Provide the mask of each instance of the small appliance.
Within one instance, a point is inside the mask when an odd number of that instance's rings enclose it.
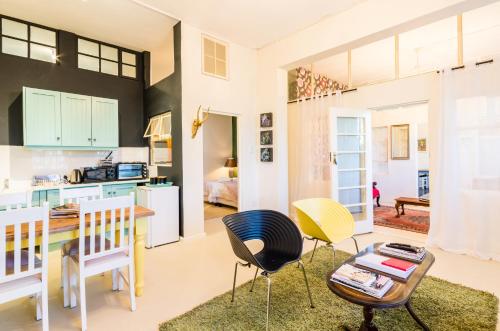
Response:
[[[112,181],[116,179],[115,167],[105,166],[99,166],[97,167],[87,167],[83,168],[83,182],[99,182]]]
[[[75,169],[71,172],[70,176],[69,181],[71,184],[78,184],[82,182],[83,180],[81,171],[79,169]]]
[[[115,171],[117,180],[127,180],[144,179],[148,177],[148,170],[146,162],[121,162],[115,164]]]

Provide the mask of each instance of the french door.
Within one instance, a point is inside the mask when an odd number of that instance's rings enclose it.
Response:
[[[356,227],[356,233],[365,233],[373,231],[373,213],[371,159],[371,116],[370,111],[344,108],[331,108],[330,117],[330,144],[332,151],[330,156],[331,166],[331,190],[332,198],[346,207],[354,216]]]

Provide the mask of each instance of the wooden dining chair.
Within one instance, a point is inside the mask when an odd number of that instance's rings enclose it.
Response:
[[[42,320],[43,331],[49,331],[48,314],[48,257],[49,209],[47,201],[42,207],[31,207],[0,211],[0,304],[27,296],[36,296],[36,320]],[[36,238],[41,233],[41,257],[36,256],[35,252]],[[23,240],[28,244],[27,249],[21,249]]]
[[[0,194],[0,209],[5,210],[17,209],[21,208],[32,207],[32,191],[28,191],[26,192],[4,193]]]
[[[86,289],[85,282],[86,278],[100,274],[107,271],[113,271],[113,290],[120,290],[123,282],[128,285],[130,292],[130,302],[132,311],[136,310],[135,295],[134,243],[134,192],[127,196],[92,201],[80,200],[80,219],[79,238],[71,241],[71,248],[78,247],[75,253],[69,253],[70,293],[70,302],[72,309],[76,304],[78,291],[80,301],[82,330],[87,330],[86,297]],[[120,269],[128,267],[128,279]],[[87,226],[89,236],[85,236]],[[106,239],[107,232],[110,240]],[[105,230],[109,225],[109,232]],[[125,225],[128,218],[128,226]],[[77,284],[79,282],[79,290]]]
[[[78,203],[80,199],[84,198],[89,200],[102,199],[103,197],[102,187],[100,185],[93,187],[71,188],[64,188],[60,189],[59,200],[60,205],[63,205],[67,203]],[[67,250],[63,248],[65,244],[62,244],[61,249],[62,254],[61,259],[61,286],[63,289],[64,307],[69,307],[69,284],[68,261],[68,257]]]

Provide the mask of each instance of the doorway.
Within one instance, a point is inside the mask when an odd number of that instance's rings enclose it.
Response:
[[[239,201],[238,160],[237,135],[237,117],[223,114],[215,114],[211,113],[203,126],[203,161],[204,179],[203,183],[204,187],[204,220],[218,219],[238,211]]]
[[[429,165],[428,140],[428,111],[429,107],[427,101],[414,104],[388,107],[372,110],[372,164],[373,170],[374,224],[378,225],[427,234],[430,224],[430,209],[426,204],[429,200]],[[405,215],[398,215],[395,206],[395,201],[400,198],[408,198],[409,204],[404,207]]]

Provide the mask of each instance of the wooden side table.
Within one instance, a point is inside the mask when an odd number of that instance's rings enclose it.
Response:
[[[417,198],[404,197],[400,197],[395,199],[396,200],[395,207],[397,213],[396,217],[400,217],[400,215],[406,215],[405,214],[404,206],[405,204],[409,205],[422,206],[429,207],[431,203],[427,200],[421,200]],[[401,206],[401,214],[400,214],[399,209]]]

